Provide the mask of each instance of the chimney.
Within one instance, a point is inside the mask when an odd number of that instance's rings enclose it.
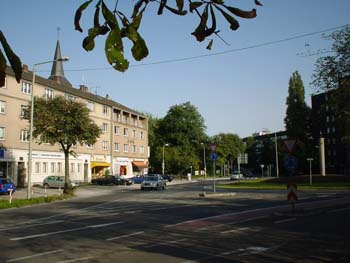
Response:
[[[109,95],[107,93],[106,95],[106,99],[108,100],[109,99]]]
[[[23,64],[22,67],[22,71],[27,73],[29,70],[28,65],[27,64]]]
[[[88,87],[84,85],[80,85],[80,91],[84,93],[88,93]]]

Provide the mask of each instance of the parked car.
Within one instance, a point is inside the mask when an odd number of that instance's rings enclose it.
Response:
[[[134,183],[129,179],[118,175],[109,175],[111,176],[106,176],[95,178],[91,180],[91,183],[97,185],[130,185]]]
[[[163,174],[162,177],[163,179],[169,182],[171,182],[173,180],[173,176],[165,174]]]
[[[64,188],[65,182],[65,177],[63,176],[47,176],[43,181],[43,187],[46,188]],[[77,182],[71,181],[71,184],[72,188],[79,186],[79,183]]]
[[[6,178],[0,178],[0,194],[9,194],[11,189],[12,189],[12,193],[14,193],[16,191],[16,187],[14,183],[10,180],[12,179]]]
[[[132,178],[127,178],[123,176],[117,175],[113,175],[115,178],[116,176],[117,182],[120,185],[132,185],[134,182],[130,179]]]
[[[129,179],[135,184],[141,184],[145,178],[147,176],[145,175],[138,175],[136,176],[135,176]]]
[[[161,189],[165,190],[166,186],[166,182],[161,175],[149,175],[148,177],[147,175],[141,184],[141,190],[152,189],[157,189],[155,190]]]
[[[238,180],[243,178],[243,174],[238,172],[239,171],[233,171],[233,172],[230,177],[230,180]]]

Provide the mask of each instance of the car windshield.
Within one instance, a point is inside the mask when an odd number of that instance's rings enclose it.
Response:
[[[145,179],[148,181],[157,181],[158,179],[159,178],[154,176],[150,176]]]
[[[4,184],[8,184],[13,183],[9,180],[11,179],[2,179],[2,183]]]

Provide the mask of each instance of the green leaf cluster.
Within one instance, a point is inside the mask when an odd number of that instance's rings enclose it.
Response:
[[[177,15],[183,16],[189,13],[185,8],[185,0],[175,0],[176,7],[169,5],[168,0],[162,0],[158,1],[152,0],[139,0],[135,3],[130,21],[118,8],[118,1],[116,1],[115,9],[112,12],[107,6],[104,0],[96,0],[95,11],[93,21],[93,28],[88,29],[88,34],[84,39],[82,45],[86,51],[92,51],[95,46],[95,38],[107,34],[105,45],[105,54],[108,62],[112,67],[118,71],[123,72],[127,70],[129,66],[129,61],[125,58],[123,40],[126,38],[132,42],[131,52],[134,59],[138,62],[148,56],[149,52],[147,45],[145,41],[138,31],[142,21],[143,14],[150,3],[159,3],[157,14],[162,15],[165,10]],[[200,23],[192,34],[196,37],[197,41],[202,41],[213,34],[218,34],[216,19],[216,12],[222,14],[225,19],[229,24],[231,30],[238,30],[239,24],[234,16],[247,19],[256,17],[256,8],[249,11],[242,10],[238,8],[226,5],[223,0],[206,0],[194,1],[188,0],[188,9],[190,13],[194,13],[200,17]],[[83,13],[94,0],[89,0],[82,3],[76,11],[74,20],[75,28],[78,32],[83,32],[80,22]],[[212,38],[207,45],[207,49],[211,50],[213,43]],[[100,23],[100,13],[102,13],[104,20],[102,26]],[[261,2],[255,0],[255,5],[261,5]],[[208,21],[211,17],[211,27],[208,26]]]
[[[0,31],[0,42],[6,55],[9,62],[15,74],[16,81],[19,83],[22,75],[22,64],[20,59],[13,51],[7,41],[4,34],[3,34],[1,30]],[[6,60],[4,54],[3,55],[1,48],[0,51],[0,87],[5,85],[5,78]]]

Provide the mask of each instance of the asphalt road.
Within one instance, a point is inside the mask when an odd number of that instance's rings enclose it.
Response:
[[[350,193],[345,192],[339,193],[324,192],[300,193],[294,214],[286,201],[284,192],[264,191],[240,191],[232,196],[224,196],[198,197],[203,189],[210,190],[211,182],[169,186],[166,191],[141,191],[135,188],[92,186],[86,189],[91,192],[103,190],[104,195],[84,196],[64,201],[21,208],[0,211],[0,262],[58,262],[62,263],[75,262],[160,262],[181,263],[204,262],[217,263],[228,262],[350,262],[349,248],[350,240],[350,231],[348,224],[350,217]]]

